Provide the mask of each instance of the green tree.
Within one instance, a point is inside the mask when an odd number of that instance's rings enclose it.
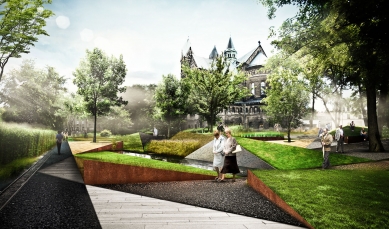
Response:
[[[76,120],[79,119],[85,119],[89,117],[90,116],[89,112],[87,112],[85,104],[85,102],[82,96],[77,94],[72,93],[72,94],[63,97],[59,102],[63,104],[60,109],[56,112],[56,115],[62,117],[64,121],[64,128],[68,130],[70,136],[72,134],[72,130],[75,130],[76,124]]]
[[[157,87],[154,94],[155,106],[156,109],[155,114],[155,119],[161,119],[167,122],[167,137],[170,138],[170,133],[172,124],[176,122],[180,123],[183,119],[183,115],[187,113],[187,107],[189,88],[187,84],[183,81],[178,80],[174,75],[168,74],[167,76],[163,76],[163,80]]]
[[[299,0],[288,1],[284,0],[260,0],[264,5],[269,7],[269,16],[273,18],[276,8],[288,4],[293,4],[299,6],[299,11],[294,18],[288,20],[287,23],[294,26],[285,26],[281,33],[281,45],[290,49],[300,50],[301,48],[311,44],[311,48],[314,44],[323,48],[317,53],[323,53],[326,49],[330,49],[343,44],[347,49],[349,54],[347,62],[350,67],[347,72],[348,77],[344,78],[345,81],[361,89],[360,82],[366,91],[368,125],[369,131],[369,151],[380,152],[384,151],[380,136],[378,125],[377,108],[377,94],[379,95],[379,106],[388,107],[389,100],[387,99],[389,90],[388,82],[386,74],[387,65],[389,58],[389,37],[388,33],[384,32],[389,25],[389,20],[386,9],[389,7],[389,2],[384,0],[377,0],[368,2],[360,0],[351,1],[337,0],[326,1],[316,0],[309,1]],[[296,24],[301,25],[299,29],[296,25]],[[323,31],[323,33],[318,33],[318,31]],[[378,89],[381,93],[377,93]]]
[[[93,142],[96,142],[96,134],[97,116],[102,116],[110,112],[112,106],[126,105],[128,103],[121,98],[123,97],[118,97],[118,93],[124,92],[127,88],[119,86],[125,81],[126,71],[126,67],[121,54],[118,59],[113,56],[109,58],[102,50],[96,48],[92,51],[86,50],[87,55],[85,59],[81,61],[79,66],[73,74],[76,78],[72,81],[78,88],[77,93],[83,96],[86,106],[87,111],[94,117],[94,133]]]
[[[191,68],[187,65],[183,65],[183,70],[185,77],[184,79],[190,87],[190,104],[194,112],[204,117],[208,123],[208,127],[212,130],[214,125],[217,120],[217,114],[224,108],[233,103],[250,95],[250,94],[247,88],[243,87],[242,83],[248,79],[246,75],[238,70],[235,72],[230,71],[230,64],[222,54],[213,62],[210,69],[203,69]]]
[[[62,128],[63,123],[63,119],[55,113],[61,108],[62,104],[60,102],[63,95],[66,91],[65,83],[66,79],[58,74],[53,67],[46,67],[46,69],[36,69],[34,61],[25,59],[19,69],[13,69],[9,74],[5,75],[4,80],[0,83],[3,85],[0,91],[0,99],[7,111],[3,113],[3,119],[6,121],[11,121],[20,123],[24,122],[29,123],[37,123],[56,130]]]
[[[286,126],[288,134],[288,141],[291,142],[290,133],[293,127],[295,128],[302,123],[302,118],[308,113],[309,93],[306,83],[302,78],[302,71],[296,59],[292,56],[286,57],[282,54],[278,54],[268,59],[266,68],[271,70],[267,80],[269,87],[266,91],[267,96],[264,100],[266,107],[264,107],[267,113],[268,117],[277,123],[282,123]]]
[[[10,58],[20,58],[22,53],[29,53],[30,47],[34,45],[34,43],[38,41],[38,35],[48,35],[47,33],[43,28],[46,24],[45,20],[54,14],[52,11],[43,8],[43,4],[48,4],[52,2],[51,0],[1,0],[0,4],[0,80],[1,82],[4,71],[4,69]]]

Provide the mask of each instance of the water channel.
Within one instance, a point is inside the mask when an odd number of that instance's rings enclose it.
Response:
[[[155,160],[163,161],[168,162],[185,165],[208,170],[213,170],[213,163],[208,161],[197,160],[179,157],[162,155],[153,154],[149,154],[135,153],[127,151],[123,151],[122,154],[127,155],[145,158]],[[249,168],[241,166],[239,166],[241,173],[240,173],[236,175],[243,176],[247,176],[247,170],[251,168]]]

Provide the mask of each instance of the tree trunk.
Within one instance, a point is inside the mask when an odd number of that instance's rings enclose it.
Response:
[[[291,142],[291,136],[290,138],[291,129],[289,125],[287,134],[288,142]]]
[[[377,118],[376,93],[374,80],[369,80],[373,82],[367,82],[366,87],[367,105],[368,129],[369,151],[372,152],[384,152],[384,148],[380,138],[380,134],[379,134]]]
[[[358,91],[360,99],[360,106],[363,122],[364,122],[363,126],[366,126],[367,120],[367,114],[366,114],[364,106],[362,97],[363,97],[361,84],[358,84]]]
[[[383,82],[381,85],[380,89],[380,93],[378,101],[378,107],[377,111],[378,115],[378,124],[380,136],[382,137],[383,126],[387,125],[388,115],[388,103],[387,99],[388,97],[389,83],[387,82]]]
[[[313,123],[315,108],[314,109],[315,105],[315,97],[313,94],[312,101],[312,106],[311,113],[310,124],[310,128],[313,128]]]
[[[94,131],[93,142],[96,143],[96,134],[97,128],[96,130],[97,124],[97,110],[94,115]]]

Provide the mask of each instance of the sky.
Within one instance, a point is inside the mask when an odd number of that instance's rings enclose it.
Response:
[[[55,15],[47,20],[46,30],[50,36],[40,36],[38,42],[30,49],[30,53],[24,55],[20,58],[10,60],[5,69],[5,73],[20,66],[23,59],[33,59],[38,68],[49,66],[54,67],[58,73],[68,79],[67,85],[70,92],[75,92],[76,88],[72,83],[74,77],[73,73],[82,59],[86,57],[86,50],[92,50],[97,47],[103,50],[107,55],[117,57],[122,55],[128,70],[124,85],[129,86],[136,84],[157,84],[161,82],[163,75],[171,74],[180,77],[180,61],[182,48],[189,38],[195,55],[208,57],[215,45],[219,53],[226,49],[230,37],[231,37],[239,58],[256,47],[259,40],[269,58],[272,54],[273,49],[268,38],[270,26],[278,28],[285,19],[293,16],[297,9],[291,6],[282,8],[277,11],[277,17],[271,20],[267,19],[267,9],[255,0],[122,0],[53,0],[52,4],[43,6],[53,11]]]

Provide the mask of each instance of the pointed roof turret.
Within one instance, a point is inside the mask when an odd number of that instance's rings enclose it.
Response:
[[[209,59],[214,59],[218,57],[218,53],[216,49],[216,47],[215,45],[209,56]]]
[[[235,49],[231,38],[230,36],[228,44],[227,49]]]

